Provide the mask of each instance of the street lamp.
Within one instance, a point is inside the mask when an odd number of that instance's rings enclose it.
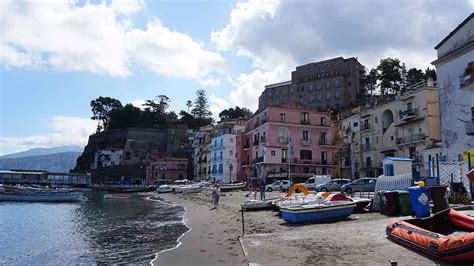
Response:
[[[229,164],[230,178],[230,183],[232,183],[232,173],[233,167],[232,163]]]

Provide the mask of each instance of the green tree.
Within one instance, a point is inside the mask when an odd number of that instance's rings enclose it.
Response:
[[[140,108],[136,107],[131,104],[128,104],[123,107],[124,108],[112,110],[110,113],[110,123],[109,128],[110,130],[131,127],[140,127],[141,125],[142,112]]]
[[[93,116],[90,118],[98,121],[97,132],[108,130],[110,119],[110,113],[114,110],[121,109],[122,105],[120,101],[116,99],[109,97],[103,97],[101,96],[96,99],[90,102],[90,107],[91,105]]]
[[[424,76],[425,74],[425,79],[429,79],[430,78],[434,80],[432,81],[436,81],[437,79],[436,71],[435,69],[431,69],[428,67],[425,71]]]
[[[377,65],[378,78],[380,82],[380,86],[379,84],[381,94],[384,95],[388,93],[396,93],[399,91],[401,91],[405,84],[406,76],[406,69],[405,65],[401,63],[399,59],[386,58],[381,60],[378,66]]]
[[[212,123],[211,112],[209,109],[208,99],[207,98],[206,91],[204,90],[198,90],[196,93],[197,97],[194,103],[193,110],[192,108],[191,113],[197,120],[197,127],[204,126],[209,124]]]
[[[249,109],[245,108],[246,107],[241,108],[238,106],[234,107],[236,108],[232,108],[226,109],[224,110],[219,113],[219,118],[222,120],[240,118],[248,118],[252,116],[253,114]]]
[[[187,108],[187,113],[191,112],[190,111],[190,109],[193,105],[192,101],[191,100],[187,100],[186,104]]]
[[[410,68],[407,73],[406,80],[407,86],[413,85],[418,83],[424,81],[425,77],[425,76],[422,70],[415,68]]]
[[[378,78],[378,74],[377,69],[373,68],[372,68],[366,76],[365,79],[365,83],[367,87],[368,92],[371,94],[373,94],[377,87]]]
[[[145,113],[143,117],[144,119],[144,124],[151,126],[163,126],[167,124],[167,109],[169,108],[171,100],[165,95],[159,95],[153,100],[146,100],[144,105],[145,107]]]

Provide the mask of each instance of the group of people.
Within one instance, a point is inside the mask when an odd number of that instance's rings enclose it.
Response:
[[[255,199],[257,198],[257,187],[260,192],[260,200],[265,200],[265,196],[266,188],[265,182],[262,181],[261,183],[255,186],[254,187],[251,183],[250,186],[250,190],[253,194]],[[211,195],[213,200],[213,208],[215,209],[217,208],[219,203],[219,199],[221,195],[220,185],[216,182],[214,185]]]

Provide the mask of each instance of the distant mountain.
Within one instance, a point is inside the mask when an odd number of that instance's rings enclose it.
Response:
[[[79,146],[57,146],[59,147],[45,148],[36,148],[16,153],[8,154],[1,156],[0,157],[1,158],[20,158],[32,156],[46,155],[58,153],[69,152],[81,152],[85,149],[84,148]]]
[[[44,170],[52,172],[69,172],[69,170],[74,168],[76,163],[76,159],[81,155],[81,152],[72,151],[74,152],[62,152],[51,154],[32,156],[17,158],[0,158],[0,169],[11,169],[34,170]]]

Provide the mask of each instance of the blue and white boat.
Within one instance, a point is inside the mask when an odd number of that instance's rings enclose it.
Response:
[[[303,204],[296,206],[280,207],[280,209],[282,216],[285,221],[293,223],[312,222],[324,222],[331,221],[340,220],[344,219],[348,217],[353,213],[356,203],[352,202],[344,201],[330,201],[326,202],[310,204]]]

